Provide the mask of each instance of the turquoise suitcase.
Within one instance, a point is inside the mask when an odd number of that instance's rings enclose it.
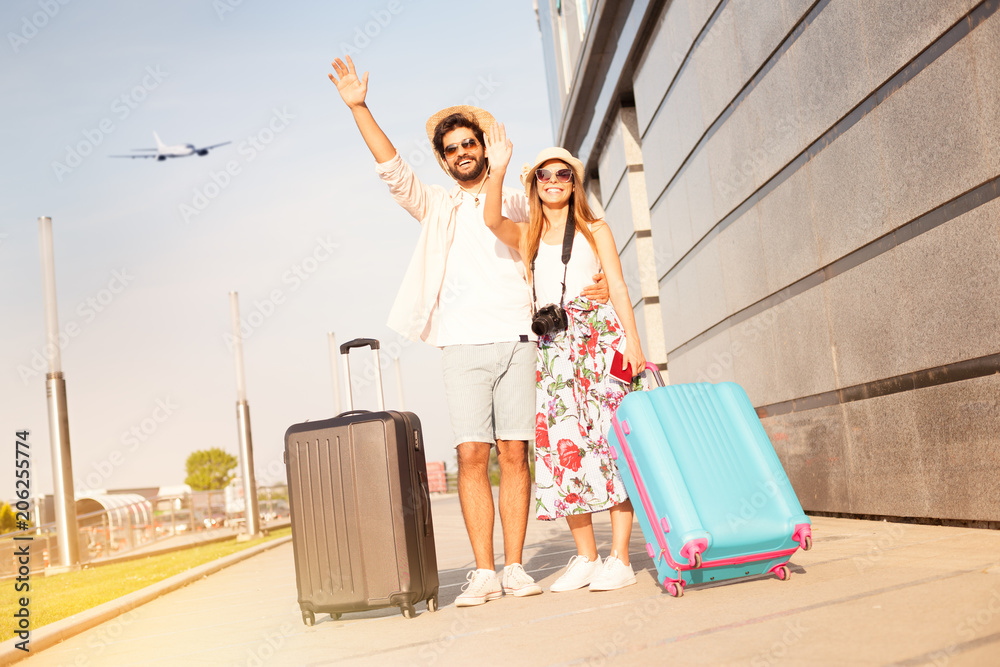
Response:
[[[789,576],[788,561],[798,548],[811,548],[811,521],[805,514],[745,391],[736,383],[664,385],[657,369],[649,364],[659,387],[626,395],[614,417],[609,442],[647,543],[647,550],[656,565],[659,581],[672,596],[679,597],[687,584],[701,584],[770,573],[785,581]]]

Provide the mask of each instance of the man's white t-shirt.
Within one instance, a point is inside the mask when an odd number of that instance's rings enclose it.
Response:
[[[439,296],[437,346],[517,341],[526,335],[533,340],[530,330],[530,291],[524,280],[520,257],[497,238],[483,221],[484,196],[480,195],[480,205],[476,207],[473,195],[463,192],[461,203],[456,211],[454,237],[447,258],[444,281]],[[505,204],[503,214],[511,217]]]

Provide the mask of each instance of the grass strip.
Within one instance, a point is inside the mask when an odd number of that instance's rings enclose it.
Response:
[[[172,552],[115,564],[90,566],[78,571],[49,576],[34,572],[30,582],[31,590],[26,593],[15,593],[13,579],[0,584],[11,589],[0,596],[0,618],[12,620],[20,597],[30,597],[31,628],[35,629],[113,600],[203,564],[259,544],[291,534],[290,527],[271,531],[268,536],[238,543],[236,538],[222,542],[192,547]],[[5,622],[0,627],[0,642],[14,637],[14,624]]]

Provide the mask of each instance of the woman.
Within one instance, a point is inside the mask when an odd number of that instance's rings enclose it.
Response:
[[[590,590],[612,590],[636,583],[627,552],[634,513],[609,448],[607,437],[612,417],[627,390],[625,385],[610,374],[616,350],[624,354],[619,363],[641,372],[645,363],[613,235],[605,221],[595,218],[585,199],[582,163],[563,148],[545,149],[522,175],[530,209],[529,222],[521,225],[501,216],[502,184],[513,149],[501,123],[492,125],[486,146],[490,169],[484,217],[488,226],[502,242],[518,251],[524,260],[535,299],[533,329],[545,330],[546,314],[551,327],[538,338],[537,404],[535,449],[536,509],[538,519],[549,520],[566,517],[578,551],[563,574],[550,589],[556,593],[589,586]],[[612,551],[603,564],[597,552],[591,514],[610,509],[612,528]],[[609,286],[610,304],[594,303],[579,293],[602,266]],[[564,304],[567,324],[561,331],[557,304]],[[568,263],[564,265],[564,241],[573,240]]]

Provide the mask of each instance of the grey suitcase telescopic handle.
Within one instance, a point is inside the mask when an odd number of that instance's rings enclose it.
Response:
[[[370,347],[372,350],[376,372],[376,386],[379,411],[385,411],[379,353],[379,340],[368,338],[359,338],[346,342],[340,346],[340,351],[344,357],[345,371],[345,390],[349,411],[354,411],[349,360],[349,353],[352,348],[363,347]]]

